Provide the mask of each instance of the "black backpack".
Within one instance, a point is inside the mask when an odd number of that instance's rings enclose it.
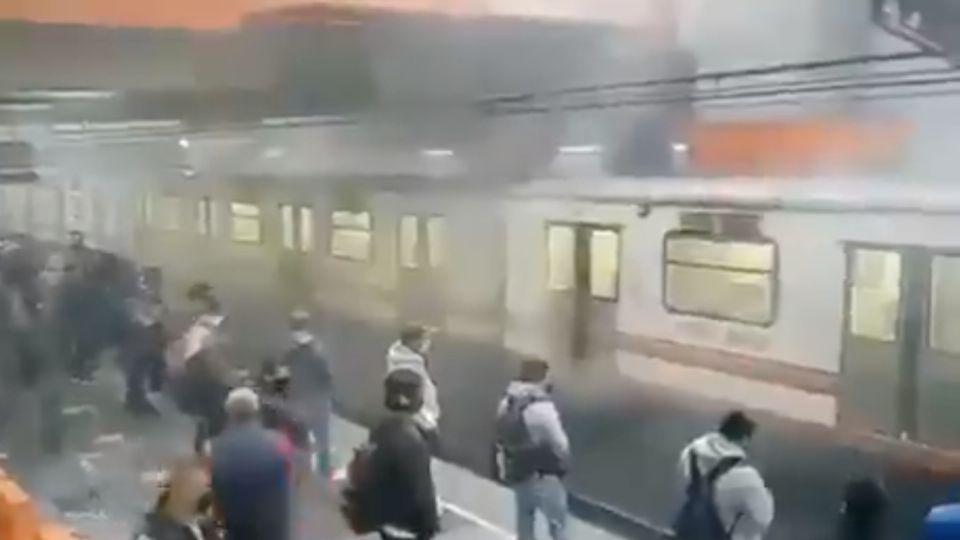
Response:
[[[355,449],[353,457],[347,468],[347,477],[346,484],[341,491],[340,511],[351,531],[358,535],[363,535],[376,531],[381,524],[379,516],[377,496],[377,483],[374,470],[374,463],[376,446],[371,443],[367,443]]]
[[[734,522],[729,528],[724,526],[715,502],[715,483],[725,474],[742,463],[742,457],[727,457],[720,460],[705,476],[701,473],[696,453],[691,451],[689,459],[689,481],[684,502],[673,524],[674,535],[677,540],[729,540],[740,516]]]
[[[537,462],[542,452],[532,439],[524,417],[525,410],[531,405],[546,400],[543,396],[532,395],[522,397],[508,396],[505,408],[497,417],[495,426],[496,438],[494,449],[493,475],[496,480],[507,485],[523,482],[537,472]]]

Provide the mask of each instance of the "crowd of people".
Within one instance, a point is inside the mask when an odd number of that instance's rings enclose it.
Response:
[[[309,478],[331,478],[330,431],[334,378],[320,342],[312,331],[310,314],[301,308],[290,314],[287,346],[263,362],[255,377],[245,376],[236,369],[221,303],[211,284],[196,283],[185,293],[193,311],[185,331],[171,333],[162,293],[134,265],[87,247],[81,233],[72,233],[65,249],[42,256],[29,237],[11,237],[0,240],[0,337],[5,348],[5,379],[42,396],[42,449],[53,454],[62,450],[60,412],[65,378],[82,385],[91,383],[103,352],[113,348],[126,380],[125,405],[130,414],[149,418],[161,414],[151,394],[162,393],[195,421],[192,454],[171,465],[157,501],[138,527],[138,540],[286,540],[295,537],[296,493]],[[428,540],[441,532],[443,509],[434,481],[434,460],[439,451],[441,410],[437,385],[429,366],[432,329],[412,324],[401,331],[398,340],[386,349],[383,385],[384,413],[348,466],[341,511],[347,524],[357,533],[378,533],[383,540]],[[532,359],[523,361],[492,417],[495,435],[491,476],[513,489],[517,540],[534,540],[538,515],[545,520],[552,540],[569,540],[566,477],[572,461],[570,443],[552,393],[549,362]],[[679,540],[763,540],[774,518],[774,498],[747,452],[757,426],[744,412],[727,413],[716,430],[695,439],[680,451],[677,477],[681,494],[672,530]],[[884,539],[888,499],[880,481],[864,478],[849,481],[844,492],[835,538],[842,540]]]

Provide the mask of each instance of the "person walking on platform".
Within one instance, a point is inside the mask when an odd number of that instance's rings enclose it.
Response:
[[[566,540],[568,515],[567,492],[563,481],[570,459],[569,441],[556,407],[551,398],[548,380],[549,364],[542,360],[527,360],[522,362],[518,378],[510,383],[497,411],[496,477],[513,488],[515,500],[517,536],[518,540],[534,540],[537,512],[542,513],[546,520],[552,540]]]
[[[734,411],[724,417],[717,432],[708,433],[694,440],[681,451],[679,462],[679,477],[686,490],[686,498],[675,523],[675,531],[679,540],[692,536],[702,536],[703,531],[711,531],[711,535],[734,540],[762,540],[774,518],[774,500],[758,470],[747,462],[746,447],[755,433],[756,424],[742,412]]]
[[[418,325],[411,325],[406,327],[401,331],[399,340],[391,345],[386,355],[387,375],[397,370],[402,369],[410,370],[420,375],[423,381],[423,403],[415,418],[421,428],[430,434],[431,439],[435,439],[435,435],[441,415],[436,384],[430,372],[427,356],[431,343],[429,332],[425,327]]]
[[[259,380],[261,415],[262,422],[265,427],[278,433],[285,437],[295,452],[295,478],[299,486],[300,480],[305,477],[309,470],[310,454],[310,431],[306,424],[292,406],[289,397],[291,375],[287,367],[279,364],[271,359],[269,359],[262,364]]]
[[[387,376],[384,385],[385,406],[388,413],[371,432],[370,441],[373,452],[370,465],[371,493],[382,540],[427,540],[434,537],[440,527],[435,487],[431,471],[431,456],[430,445],[416,416],[422,408],[425,384],[424,378],[418,372],[408,369],[396,369]]]
[[[292,503],[292,451],[286,439],[277,433],[263,427],[261,423],[259,397],[250,388],[239,388],[230,392],[225,404],[228,420],[227,428],[212,442],[211,469],[213,497],[225,530],[225,540],[289,540],[291,531]]]
[[[129,301],[129,324],[122,346],[121,352],[126,376],[126,392],[125,405],[128,411],[135,415],[155,415],[159,413],[147,396],[148,385],[154,391],[160,390],[165,366],[164,355],[167,339],[167,334],[163,319],[164,309],[162,301],[154,295],[145,291],[142,295]]]
[[[167,360],[174,396],[181,411],[195,417],[197,421],[194,443],[195,449],[199,454],[203,452],[207,441],[217,435],[224,427],[226,418],[223,406],[224,400],[234,384],[234,377],[228,366],[223,347],[226,339],[223,333],[225,318],[220,312],[220,304],[209,285],[197,283],[188,290],[188,298],[198,306],[199,314],[183,336],[168,349]]]
[[[306,422],[310,429],[317,472],[325,477],[329,476],[331,467],[330,448],[330,419],[332,412],[333,379],[322,345],[310,330],[310,316],[306,311],[298,310],[292,313],[290,319],[290,344],[281,361],[281,365],[289,370],[290,375],[289,398],[298,416]]]

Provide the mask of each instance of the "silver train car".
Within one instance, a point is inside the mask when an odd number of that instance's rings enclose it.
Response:
[[[337,399],[343,414],[369,422],[379,413],[384,351],[403,322],[417,320],[441,329],[431,359],[440,389],[445,456],[484,472],[487,463],[494,406],[521,357],[538,356],[552,363],[558,401],[573,442],[575,461],[570,481],[578,501],[624,519],[656,525],[669,522],[676,454],[686,440],[709,427],[726,408],[746,408],[761,420],[762,432],[752,451],[778,501],[777,538],[809,537],[830,529],[842,481],[853,473],[885,476],[894,497],[894,529],[907,531],[930,503],[943,496],[960,466],[951,450],[960,440],[956,414],[960,383],[960,337],[954,330],[960,304],[960,190],[871,179],[791,180],[725,179],[699,180],[577,179],[480,188],[415,177],[327,175],[322,178],[239,176],[169,180],[130,166],[128,181],[51,177],[35,185],[0,187],[0,226],[54,240],[70,229],[84,230],[93,243],[160,270],[168,301],[176,307],[189,282],[209,280],[222,294],[247,365],[279,351],[285,313],[295,306],[314,310],[337,378]]]

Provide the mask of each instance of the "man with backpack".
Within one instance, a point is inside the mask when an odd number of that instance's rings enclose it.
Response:
[[[756,424],[742,412],[734,411],[724,417],[717,432],[711,432],[696,439],[683,449],[680,458],[680,477],[685,488],[685,500],[674,522],[674,531],[678,540],[761,540],[772,522],[774,514],[774,501],[758,470],[748,463],[745,448],[753,436]]]
[[[547,377],[550,368],[547,362],[540,360],[526,360],[521,365],[519,378],[510,383],[505,396],[498,407],[496,427],[495,472],[497,479],[513,488],[515,496],[518,540],[533,540],[535,536],[535,519],[538,511],[546,517],[552,540],[567,540],[567,493],[563,481],[569,462],[569,441],[551,397]]]
[[[439,528],[439,520],[435,488],[431,472],[431,455],[429,443],[415,417],[423,404],[423,378],[414,370],[398,369],[389,374],[384,383],[385,403],[388,413],[371,432],[368,443],[357,450],[348,468],[348,482],[342,494],[343,499],[341,509],[351,529],[359,535],[377,531],[383,540],[428,540],[436,535]]]

